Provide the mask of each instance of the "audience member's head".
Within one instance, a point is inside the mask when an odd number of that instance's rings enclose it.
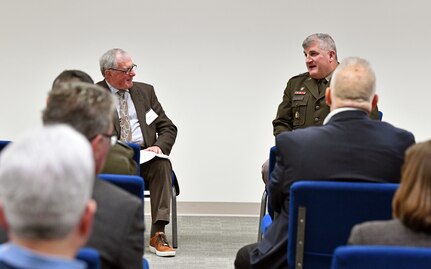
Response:
[[[407,149],[405,156],[405,160],[402,169],[402,176],[400,185],[393,199],[393,214],[395,218],[400,219],[403,224],[413,230],[419,232],[431,233],[431,140],[416,144]]]
[[[376,79],[374,71],[368,62],[364,59],[355,57],[347,58],[340,63],[333,73],[329,89],[327,87],[326,97],[326,101],[331,108],[331,111],[337,108],[346,107],[351,107],[363,110],[370,113],[377,104],[378,98],[375,92]]]
[[[334,41],[330,35],[321,33],[316,33],[309,36],[303,41],[302,45],[304,52],[306,63],[307,68],[309,73],[312,78],[317,79],[321,79],[326,77],[332,73],[336,67],[338,63],[336,46]]]
[[[113,95],[108,91],[97,85],[80,82],[57,83],[48,96],[49,101],[43,113],[43,123],[48,124],[65,123],[70,125],[85,136],[91,143],[93,148],[96,165],[96,173],[100,173],[103,167],[107,153],[111,145],[116,143],[112,140],[116,137],[112,136],[113,128],[112,117],[115,111],[115,103]]]
[[[11,240],[19,245],[30,246],[37,248],[44,242],[53,244],[57,242],[74,250],[66,253],[72,258],[78,248],[84,245],[91,230],[92,219],[97,206],[91,197],[94,181],[94,162],[92,150],[87,139],[67,125],[55,125],[42,128],[27,134],[9,145],[3,150],[0,156],[0,195],[1,203],[0,218],[2,224],[8,232]]]
[[[65,70],[61,73],[54,79],[52,87],[54,88],[55,85],[59,83],[70,82],[84,82],[92,84],[94,84],[94,82],[92,78],[86,73],[80,70]]]

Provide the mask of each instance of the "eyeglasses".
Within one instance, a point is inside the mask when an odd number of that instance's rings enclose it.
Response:
[[[113,146],[116,144],[117,140],[117,136],[115,135],[111,135],[102,133],[101,135],[105,137],[110,139],[110,145]]]
[[[129,68],[125,70],[117,69],[113,68],[109,68],[109,70],[112,70],[122,72],[128,75],[133,71],[135,71],[137,67],[137,65],[135,64],[133,64],[132,67]]]

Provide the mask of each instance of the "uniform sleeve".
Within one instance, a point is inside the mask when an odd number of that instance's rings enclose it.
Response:
[[[281,133],[285,131],[292,131],[293,127],[292,106],[292,104],[291,95],[290,95],[292,84],[290,79],[284,91],[284,92],[282,101],[278,107],[277,113],[275,118],[272,123],[273,125],[273,132],[274,136],[276,136]]]

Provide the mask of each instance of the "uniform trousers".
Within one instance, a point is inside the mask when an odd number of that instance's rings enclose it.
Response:
[[[142,164],[140,168],[141,175],[145,180],[146,184],[148,184],[150,193],[151,215],[153,224],[158,221],[165,221],[169,223],[170,217],[170,199],[172,195],[172,169],[171,162],[167,159],[155,157],[151,160]]]

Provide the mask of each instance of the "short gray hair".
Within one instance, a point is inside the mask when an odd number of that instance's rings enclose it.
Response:
[[[351,101],[359,103],[365,102],[369,102],[375,93],[376,77],[374,72],[370,64],[367,60],[357,57],[350,57],[343,60],[337,67],[333,73],[330,86],[333,94],[339,99]]]
[[[9,145],[3,150],[0,156],[0,195],[7,221],[12,232],[21,238],[41,240],[58,239],[64,238],[74,229],[83,213],[86,205],[91,196],[94,183],[94,173],[95,167],[93,153],[89,141],[83,136],[67,125],[58,125],[54,126],[47,126],[27,134]]]
[[[101,72],[103,77],[105,77],[105,71],[112,68],[118,68],[117,63],[118,58],[126,57],[130,57],[127,52],[119,48],[115,48],[109,50],[102,55],[99,61],[100,69]]]
[[[337,51],[336,47],[335,42],[332,37],[328,34],[320,33],[317,33],[310,35],[303,41],[302,46],[304,49],[308,48],[311,44],[315,42],[319,42],[319,46],[322,50],[329,51],[334,51],[337,55]]]
[[[43,112],[43,124],[64,123],[69,124],[85,136],[90,140],[98,134],[106,132],[112,123],[112,118],[115,111],[115,100],[110,91],[97,85],[81,82],[69,82],[65,83],[57,83],[49,94],[47,106]]]

